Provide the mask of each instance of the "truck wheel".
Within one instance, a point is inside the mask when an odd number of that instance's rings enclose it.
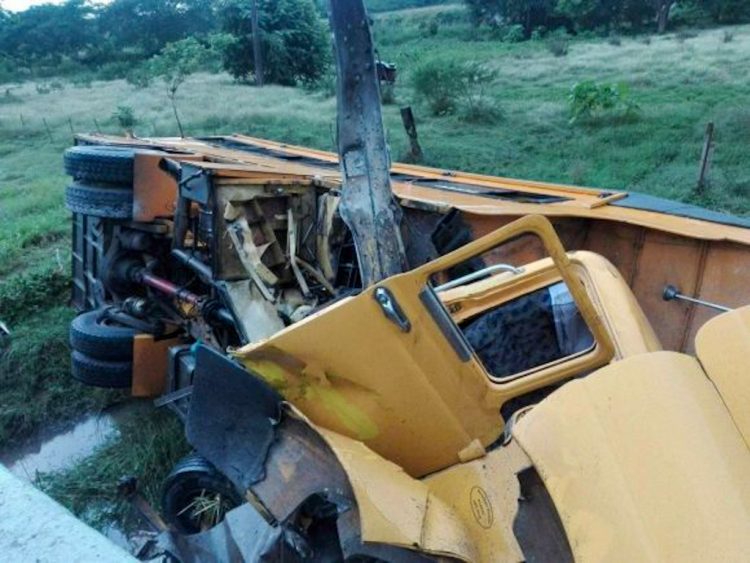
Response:
[[[135,329],[121,325],[110,320],[102,309],[97,309],[80,315],[74,318],[70,325],[69,340],[72,349],[90,357],[101,360],[127,362],[132,361],[133,355],[133,338],[138,333]]]
[[[86,215],[106,218],[125,219],[132,218],[133,194],[132,190],[103,185],[83,184],[75,182],[66,189],[65,199],[67,208],[75,213],[80,213]]]
[[[128,361],[118,362],[101,360],[90,357],[78,351],[74,350],[71,356],[71,373],[74,378],[85,384],[98,387],[107,388],[127,388],[132,386],[132,362]]]
[[[209,529],[222,521],[226,513],[241,504],[244,500],[232,483],[207,460],[198,454],[194,453],[181,459],[166,478],[163,486],[162,501],[163,516],[175,529],[184,534],[193,534]]]
[[[134,159],[134,149],[125,147],[102,146],[92,145],[82,145],[68,148],[64,154],[64,162],[65,172],[76,180],[98,183],[107,183],[120,184],[132,188]]]

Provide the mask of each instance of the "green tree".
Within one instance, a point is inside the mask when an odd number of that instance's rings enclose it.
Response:
[[[102,8],[99,18],[99,25],[104,35],[117,50],[136,50],[138,55],[152,56],[157,53],[166,45],[188,37],[205,36],[216,29],[216,19],[214,11],[215,2],[211,0],[114,0]]]
[[[300,82],[311,82],[321,77],[330,63],[330,46],[325,26],[312,0],[258,0],[260,37],[265,81],[286,85],[294,85]],[[223,60],[225,69],[236,78],[246,80],[254,71],[254,59],[252,29],[252,3],[246,0],[225,0],[219,9],[222,30],[233,37],[233,41],[224,47]]]
[[[525,36],[529,36],[532,30],[540,26],[553,27],[563,23],[556,19],[554,14],[555,0],[465,0],[472,22],[476,25],[488,25],[492,26],[507,25],[523,25]]]
[[[149,67],[152,74],[161,78],[166,88],[166,93],[171,105],[181,136],[185,137],[177,106],[177,95],[180,88],[185,82],[189,76],[206,64],[212,53],[211,49],[192,38],[187,38],[167,45],[162,51],[149,62]]]
[[[22,12],[11,14],[4,12],[0,18],[0,52],[14,59],[26,67],[30,67],[37,62],[59,63],[64,56],[84,60],[96,42],[96,25],[93,17],[95,9],[84,0],[70,0],[60,5],[44,4],[32,7]]]

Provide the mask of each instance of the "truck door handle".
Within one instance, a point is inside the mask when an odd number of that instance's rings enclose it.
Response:
[[[373,296],[378,303],[385,316],[391,321],[398,326],[401,331],[407,333],[411,331],[411,324],[408,318],[406,317],[392,293],[386,287],[379,287],[374,290]]]

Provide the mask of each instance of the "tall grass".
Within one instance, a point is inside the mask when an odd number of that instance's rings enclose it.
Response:
[[[178,459],[189,453],[190,449],[185,440],[181,423],[168,411],[163,410],[132,417],[119,426],[119,435],[101,447],[91,456],[78,463],[73,469],[55,473],[39,474],[35,482],[40,488],[89,524],[102,529],[114,523],[126,527],[132,511],[128,501],[118,494],[118,485],[123,478],[136,477],[139,491],[151,505],[158,510],[161,502],[161,484]]]

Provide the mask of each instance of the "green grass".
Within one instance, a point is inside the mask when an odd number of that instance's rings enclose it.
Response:
[[[137,477],[138,489],[148,502],[158,510],[161,503],[161,483],[178,459],[191,451],[185,440],[181,423],[171,412],[162,410],[130,417],[119,426],[119,435],[98,449],[95,453],[76,465],[73,469],[57,473],[39,474],[35,482],[41,489],[88,523],[103,530],[113,523],[128,530],[132,511],[129,503],[117,493],[117,484],[125,477]]]
[[[543,40],[511,44],[495,40],[486,32],[472,30],[460,5],[441,5],[375,15],[375,34],[382,58],[399,65],[396,104],[384,107],[384,120],[394,160],[406,153],[407,141],[400,122],[399,106],[414,106],[426,165],[612,189],[636,190],[745,215],[750,214],[750,92],[745,81],[750,62],[750,26],[733,27],[734,41],[723,43],[724,29],[703,30],[687,40],[670,33],[645,42],[641,37],[623,38],[620,47],[601,39],[572,39],[567,57],[554,57]],[[0,316],[14,332],[10,345],[0,352],[0,448],[19,442],[40,427],[63,423],[108,403],[114,395],[81,386],[68,376],[67,325],[73,313],[67,308],[70,253],[69,218],[63,204],[65,181],[60,154],[72,141],[71,130],[119,133],[112,116],[117,106],[132,106],[138,121],[134,131],[141,136],[174,136],[177,128],[161,83],[138,90],[121,80],[95,81],[89,89],[66,83],[65,91],[38,94],[33,83],[20,84],[0,107]],[[177,98],[188,135],[241,133],[330,150],[334,150],[335,100],[325,94],[275,86],[259,89],[234,83],[224,74],[201,74],[188,79]],[[121,437],[72,471],[43,479],[44,488],[79,514],[87,514],[93,499],[110,507],[96,513],[120,514],[112,495],[118,478],[127,472],[139,475],[153,500],[160,477],[183,444],[176,424],[170,421],[166,434],[151,420],[142,427],[123,431]],[[466,123],[460,116],[433,117],[411,87],[411,75],[418,65],[431,58],[478,61],[498,71],[487,93],[501,110],[499,121]],[[573,83],[588,79],[600,82],[625,82],[642,110],[638,120],[599,119],[571,126],[566,98]],[[716,124],[716,142],[708,192],[698,197],[695,191],[704,127],[709,120]]]

